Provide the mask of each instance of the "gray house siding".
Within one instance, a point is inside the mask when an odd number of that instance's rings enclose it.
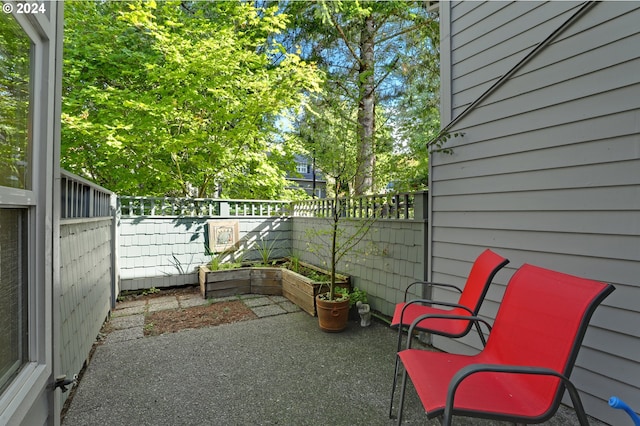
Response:
[[[640,5],[636,2],[608,2],[595,4],[518,67],[514,67],[583,5],[575,3],[553,2],[442,3],[443,123],[456,119],[449,131],[464,133],[448,143],[453,155],[434,153],[431,159],[431,193],[430,278],[462,284],[474,258],[487,246],[511,259],[511,264],[498,274],[480,313],[490,318],[495,317],[505,286],[515,269],[525,262],[612,283],[618,288],[594,314],[572,377],[580,389],[589,414],[614,425],[627,421],[623,414],[610,409],[606,403],[610,395],[619,395],[634,407],[640,407],[640,327],[640,125]],[[474,352],[480,347],[476,336],[457,341],[434,337],[434,345],[448,351]],[[509,77],[485,95],[486,91],[506,73]],[[456,295],[438,291],[436,297],[454,300]],[[473,104],[460,118],[461,111]]]
[[[514,5],[508,2],[460,2],[451,7],[451,26],[456,36],[451,39],[450,56],[451,63],[452,113],[454,117],[458,115],[493,84],[518,61],[522,59],[541,41],[534,35],[541,34],[548,34],[558,27],[561,21],[565,20],[580,3],[576,2],[561,2],[553,3],[527,2],[517,5],[518,13],[513,13]]]

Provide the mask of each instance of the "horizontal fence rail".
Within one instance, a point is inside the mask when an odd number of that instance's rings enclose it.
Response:
[[[119,209],[121,217],[152,216],[177,216],[200,217],[214,216],[249,217],[264,217],[289,215],[290,209],[290,201],[256,200],[228,200],[201,198],[146,197],[126,196],[119,196]]]
[[[61,219],[80,218],[108,217],[112,216],[112,192],[76,175],[61,169]]]
[[[340,198],[337,203],[337,207],[341,217],[356,218],[401,219],[411,220],[416,218],[415,209],[416,193],[400,193],[398,194],[370,195],[354,197]],[[318,199],[298,201],[293,204],[293,215],[299,217],[328,217],[332,215],[335,210],[337,200],[330,198]]]
[[[299,217],[329,217],[333,214],[336,201],[330,198],[297,201],[251,200],[229,200],[225,199],[121,196],[118,201],[119,214],[124,217],[150,216],[154,217],[171,216],[204,217],[264,217],[293,215]],[[399,193],[395,194],[372,195],[340,198],[337,204],[341,217],[360,219],[400,219],[409,220],[422,219],[426,208],[426,193]]]

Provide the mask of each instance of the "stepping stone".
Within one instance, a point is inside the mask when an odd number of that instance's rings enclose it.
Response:
[[[110,324],[115,330],[119,330],[131,328],[136,327],[144,327],[144,315],[139,314],[137,315],[133,315],[113,318],[110,320]]]
[[[201,298],[179,298],[179,304],[181,308],[187,308],[199,306],[203,306],[209,304],[209,301],[205,299]]]
[[[260,297],[256,298],[248,299],[243,299],[243,303],[247,306],[251,308],[252,307],[262,306],[269,305],[273,304],[273,301],[267,297]]]
[[[175,297],[172,301],[164,301],[163,303],[159,303],[149,304],[148,308],[148,312],[155,312],[165,310],[176,310],[180,308],[178,301]]]
[[[269,304],[271,305],[257,306],[250,309],[260,318],[279,315],[288,313],[283,308],[279,306],[274,304]]]
[[[112,318],[127,316],[142,314],[144,313],[146,309],[146,305],[141,305],[137,306],[129,307],[122,309],[117,309],[113,311],[112,312]]]
[[[294,303],[287,300],[279,303],[277,305],[284,309],[287,313],[291,313],[301,311],[300,307],[295,304]]]
[[[142,300],[132,300],[128,301],[118,302],[115,309],[117,310],[122,309],[135,307],[144,306],[146,305],[146,300],[144,299],[140,299]]]

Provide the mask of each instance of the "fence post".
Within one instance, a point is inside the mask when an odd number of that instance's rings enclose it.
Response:
[[[428,262],[429,258],[428,223],[428,190],[414,193],[414,220],[422,222],[422,230],[423,236],[422,240],[423,252],[423,274],[422,278],[424,281],[428,281]],[[423,289],[422,297],[430,300],[432,297],[432,286],[424,286]],[[421,333],[420,339],[429,344],[433,343],[432,342],[431,334],[427,334]]]
[[[220,210],[219,215],[222,216],[230,216],[230,206],[229,202],[223,201],[225,202],[220,202]]]
[[[112,220],[111,233],[111,302],[111,309],[114,309],[120,292],[119,269],[119,246],[120,238],[119,234],[120,229],[121,205],[120,201],[116,194],[110,194],[110,207]]]
[[[414,194],[414,220],[428,220],[428,191],[421,191]]]

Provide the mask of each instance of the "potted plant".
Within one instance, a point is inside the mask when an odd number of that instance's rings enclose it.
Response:
[[[344,330],[347,326],[351,307],[348,289],[342,292],[337,285],[337,265],[341,258],[351,250],[363,237],[371,224],[368,220],[360,222],[358,226],[349,232],[338,226],[345,214],[343,209],[347,199],[339,197],[339,178],[335,178],[334,188],[335,192],[331,209],[330,228],[328,232],[320,229],[315,229],[309,232],[316,235],[314,241],[322,241],[323,234],[329,237],[328,251],[330,280],[327,286],[329,291],[316,295],[316,307],[320,329],[329,332],[338,332]],[[319,245],[320,250],[326,246]],[[313,247],[310,251],[314,252]]]
[[[315,114],[308,114],[299,124],[300,136],[304,145],[325,177],[332,196],[326,200],[325,216],[329,226],[307,229],[308,251],[322,257],[329,270],[330,278],[327,291],[316,296],[316,305],[320,328],[324,331],[335,332],[344,330],[348,323],[350,303],[348,293],[336,291],[336,268],[342,257],[359,243],[370,228],[376,215],[356,218],[350,215],[350,195],[349,184],[357,180],[360,162],[358,148],[353,142],[356,134],[359,130],[352,117],[345,116],[345,112],[350,110],[349,105],[344,105],[340,98],[330,99],[329,96],[316,105]],[[341,226],[343,221],[350,221],[349,226]]]

